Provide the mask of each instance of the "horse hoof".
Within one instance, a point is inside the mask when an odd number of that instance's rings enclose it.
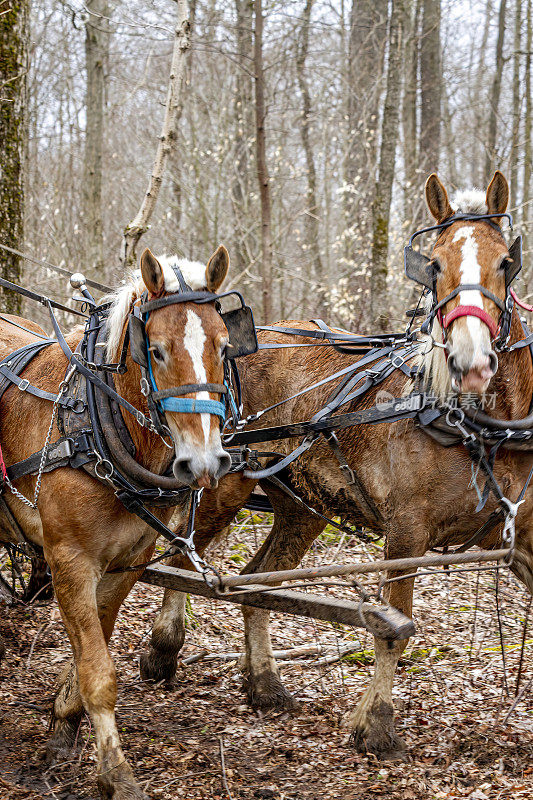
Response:
[[[123,762],[116,767],[101,774],[98,778],[98,784],[101,795],[108,800],[150,800],[148,796],[140,788],[135,781],[132,770],[127,763]]]
[[[174,678],[177,667],[177,654],[159,651],[152,647],[148,651],[142,653],[140,659],[140,675],[142,680],[157,682],[165,680],[170,681]]]
[[[394,730],[394,714],[392,705],[376,696],[369,711],[365,714],[358,714],[358,710],[349,716],[347,721],[351,728],[350,743],[363,753],[370,753],[374,755],[380,760],[406,760],[406,748],[404,743],[396,734]]]
[[[244,688],[248,697],[248,701],[253,708],[263,710],[272,710],[294,712],[298,711],[300,707],[298,702],[285,687],[279,678],[276,673],[266,671],[257,676],[250,674],[246,675],[244,679]]]
[[[68,720],[56,720],[54,732],[46,744],[45,759],[48,764],[53,765],[70,760],[76,744],[78,730],[81,719],[81,718],[73,722]]]

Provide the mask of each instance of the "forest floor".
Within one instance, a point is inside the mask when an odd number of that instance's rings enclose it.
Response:
[[[513,710],[524,617],[529,596],[510,574],[502,570],[498,579],[505,659],[504,672],[497,620],[494,571],[420,577],[416,584],[414,613],[417,629],[398,668],[394,693],[398,731],[408,746],[406,761],[382,762],[354,751],[342,722],[343,715],[354,707],[373,671],[372,639],[362,631],[296,617],[272,615],[274,649],[282,649],[321,644],[326,655],[335,656],[339,649],[352,644],[356,652],[326,665],[319,663],[325,653],[280,661],[282,679],[302,704],[298,714],[252,712],[241,693],[241,675],[237,661],[214,658],[240,649],[242,627],[239,607],[197,598],[192,600],[184,658],[206,650],[210,658],[187,666],[180,665],[173,685],[155,685],[141,682],[138,669],[139,655],[146,646],[163,590],[137,584],[121,611],[112,643],[119,688],[117,718],[126,754],[142,787],[153,800],[217,800],[329,800],[467,798],[474,800],[516,800],[533,797],[533,621],[526,637],[521,687],[529,687]],[[72,800],[97,797],[94,737],[87,719],[80,728],[78,748],[70,762],[50,768],[43,762],[55,679],[71,653],[55,602],[44,605],[1,607],[0,631],[8,648],[0,673],[0,800]],[[227,570],[241,568],[265,532],[266,517],[241,511],[237,535],[218,545],[209,558]],[[306,565],[378,557],[379,548],[364,548],[355,540],[346,541],[328,528],[305,559]]]

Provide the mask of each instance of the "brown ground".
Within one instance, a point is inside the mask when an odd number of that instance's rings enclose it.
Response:
[[[181,667],[173,687],[145,685],[138,678],[138,657],[146,642],[162,591],[138,584],[120,615],[113,644],[119,683],[118,719],[124,746],[140,783],[154,800],[228,798],[221,763],[222,745],[229,796],[234,800],[331,800],[458,798],[519,800],[533,795],[533,699],[529,689],[505,723],[514,696],[527,592],[505,573],[500,577],[502,616],[510,698],[503,691],[503,671],[496,616],[493,573],[481,573],[476,614],[476,574],[421,577],[416,594],[416,634],[399,669],[395,692],[399,731],[409,746],[409,761],[384,764],[353,751],[339,720],[352,707],[372,672],[371,638],[353,630],[276,614],[273,625],[275,648],[282,649],[321,642],[330,654],[353,641],[359,654],[326,666],[318,664],[319,655],[281,663],[284,680],[302,703],[300,715],[258,714],[244,705],[237,662],[212,660]],[[6,640],[7,655],[0,674],[0,800],[73,800],[96,797],[94,740],[87,720],[79,732],[79,749],[70,763],[48,770],[43,760],[54,680],[70,653],[55,603],[44,606],[2,608],[0,630]],[[237,607],[194,598],[184,658],[205,649],[214,654],[233,652],[239,648],[241,624]],[[239,568],[264,532],[261,518],[244,513],[236,526],[241,531],[210,556],[227,570]],[[306,563],[361,559],[361,545],[345,542],[333,531],[323,536]],[[521,687],[533,679],[533,632],[527,634]]]

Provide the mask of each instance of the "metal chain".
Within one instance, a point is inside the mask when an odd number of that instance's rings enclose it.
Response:
[[[10,480],[6,477],[5,481],[12,494],[29,507],[33,509],[37,509],[41,486],[42,478],[50,447],[52,435],[60,403],[60,400],[68,388],[68,382],[63,380],[59,387],[58,395],[53,405],[52,414],[50,423],[42,451],[34,494],[33,502],[27,498],[12,484]]]

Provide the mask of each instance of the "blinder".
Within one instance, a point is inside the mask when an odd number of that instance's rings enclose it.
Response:
[[[245,305],[244,299],[240,293],[235,291],[218,296],[221,297],[233,295],[240,299],[241,307],[223,312],[218,308],[220,314],[228,332],[228,337],[229,341],[227,346],[228,358],[232,359],[255,353],[258,349],[258,345],[256,329],[254,321],[252,309]]]
[[[139,365],[143,370],[148,370],[148,355],[145,328],[145,324],[140,317],[132,313],[129,318],[128,331],[130,351],[133,361]]]

